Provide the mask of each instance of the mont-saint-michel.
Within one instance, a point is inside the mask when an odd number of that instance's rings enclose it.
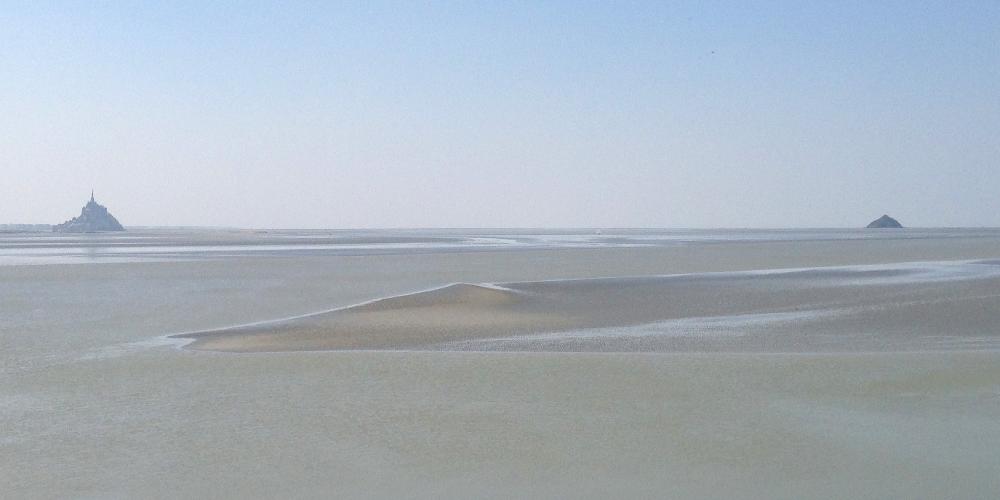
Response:
[[[82,209],[80,215],[53,227],[53,232],[79,233],[124,231],[124,228],[114,216],[110,213],[106,207],[97,203],[92,192],[91,197],[87,204]]]

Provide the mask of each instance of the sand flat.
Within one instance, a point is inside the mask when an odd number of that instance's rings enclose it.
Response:
[[[350,255],[291,252],[272,257],[235,251],[223,258],[83,265],[45,256],[46,265],[0,265],[0,332],[4,341],[0,398],[0,482],[6,495],[19,498],[229,498],[266,497],[545,498],[991,498],[1000,487],[996,446],[1000,432],[1000,350],[996,345],[999,284],[988,272],[1000,256],[1000,231],[934,231],[885,234],[840,231],[851,240],[817,240],[813,231],[775,235],[796,241],[716,242],[650,247],[575,248]],[[232,331],[232,350],[288,350],[287,327],[303,320],[303,350],[321,347],[352,314],[315,313],[362,303],[350,320],[373,329],[375,315],[398,318],[375,349],[243,354],[177,348],[159,336],[255,322],[271,339]],[[397,336],[417,313],[440,319],[426,310],[466,313],[477,323],[442,341]],[[483,326],[484,311],[527,318],[530,334]],[[537,331],[540,323],[566,320],[601,326]],[[438,293],[423,293],[452,283],[483,284],[486,291],[462,286]],[[517,299],[494,293],[491,283],[515,292]],[[716,231],[713,240],[744,236]],[[372,341],[355,334],[355,346]]]
[[[711,273],[504,283],[492,285],[462,283],[386,298],[306,317],[179,335],[192,340],[192,349],[240,352],[359,349],[427,349],[470,348],[475,340],[508,339],[507,350],[568,350],[657,351],[689,350],[786,351],[819,350],[914,350],[934,348],[942,336],[934,318],[952,318],[944,338],[951,342],[977,338],[981,346],[990,347],[1000,336],[993,326],[1000,318],[1000,265],[993,261],[907,262],[887,265]],[[673,334],[667,328],[658,336],[649,326],[669,320],[696,320],[719,323],[720,318],[733,323],[730,328],[736,335],[723,337]],[[532,343],[533,335],[576,332],[623,327],[618,335],[604,335],[596,342]],[[637,343],[626,327],[645,326],[644,341]],[[751,327],[774,316],[782,319],[761,330]],[[858,318],[863,318],[871,335],[857,328]],[[479,348],[490,351],[490,344],[482,343]],[[789,313],[795,314],[796,321],[786,320]]]

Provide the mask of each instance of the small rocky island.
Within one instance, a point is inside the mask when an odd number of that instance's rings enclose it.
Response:
[[[84,206],[79,216],[53,227],[53,232],[81,233],[90,232],[124,231],[123,227],[114,216],[110,214],[106,207],[97,203],[92,192],[92,196],[88,203]]]
[[[883,229],[881,228],[903,228],[902,224],[898,221],[888,215],[883,215],[883,216],[873,221],[866,227],[870,229],[875,228]]]

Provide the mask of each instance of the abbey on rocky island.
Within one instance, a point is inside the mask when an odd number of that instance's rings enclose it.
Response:
[[[53,232],[68,232],[72,233],[89,232],[124,231],[124,228],[113,215],[112,216],[105,206],[99,204],[95,201],[93,191],[89,201],[82,209],[80,216],[74,218],[53,227]]]

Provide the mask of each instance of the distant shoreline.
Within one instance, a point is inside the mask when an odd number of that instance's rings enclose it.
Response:
[[[457,227],[448,226],[432,227],[253,227],[201,225],[127,225],[127,230],[152,231],[238,231],[242,232],[255,231],[262,232],[303,231],[325,231],[338,232],[361,231],[396,231],[409,232],[432,231],[487,231],[510,232],[566,232],[571,233],[599,231],[603,233],[660,231],[665,232],[704,231],[739,231],[752,232],[775,231],[844,231],[873,229],[862,226],[849,226],[755,227],[595,227],[545,226]],[[38,232],[51,231],[56,224],[0,223],[0,233],[16,231],[21,232]],[[1000,229],[1000,226],[973,226],[907,226],[902,230],[977,230]]]

